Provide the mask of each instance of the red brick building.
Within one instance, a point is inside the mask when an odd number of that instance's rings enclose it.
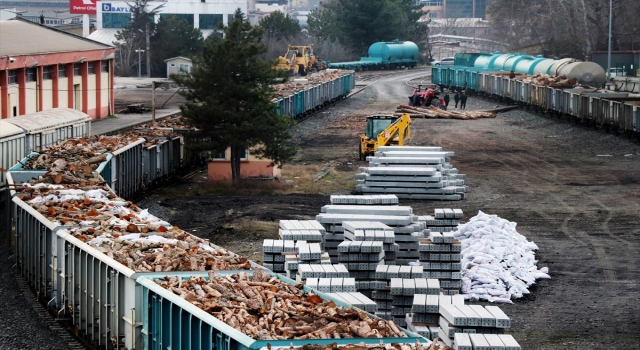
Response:
[[[103,118],[114,112],[113,78],[115,47],[104,44],[19,18],[0,21],[0,115],[2,119],[58,107],[78,109],[95,119]]]

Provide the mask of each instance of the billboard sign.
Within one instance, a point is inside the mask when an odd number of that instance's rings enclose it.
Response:
[[[96,0],[70,0],[70,14],[96,14]]]
[[[131,11],[129,6],[117,6],[111,3],[102,3],[102,12],[129,12]]]

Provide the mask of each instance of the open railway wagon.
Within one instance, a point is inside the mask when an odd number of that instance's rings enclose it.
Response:
[[[200,277],[206,280],[216,276],[226,277],[243,269],[251,277],[260,266],[210,243],[176,228],[117,196],[106,186],[96,185],[90,188],[70,185],[54,185],[35,182],[25,185],[35,174],[11,170],[6,178],[13,187],[10,212],[13,224],[12,241],[19,271],[40,299],[45,299],[49,307],[55,309],[59,318],[65,318],[85,341],[100,349],[187,349],[259,349],[269,344],[276,346],[302,345],[310,343],[367,343],[428,341],[418,335],[402,330],[388,338],[362,338],[301,340],[266,338],[259,340],[251,337],[205,311],[202,304],[198,307],[188,293],[179,295],[154,281],[170,276],[185,279]],[[361,311],[357,315],[364,315],[377,324],[391,326],[372,315]],[[337,306],[348,307],[348,305],[316,292],[324,300],[330,300]],[[277,276],[282,283],[292,286],[297,283],[282,276]],[[101,180],[96,173],[91,179]],[[304,292],[309,293],[311,289],[303,287]],[[305,299],[308,294],[297,296]],[[72,208],[73,216],[67,215]],[[295,304],[296,298],[289,298]]]
[[[73,109],[63,108],[56,108],[6,119],[0,121],[0,191],[4,190],[6,184],[5,175],[6,171],[32,152],[36,152],[72,137],[86,137],[90,135],[91,125],[91,118],[86,114]],[[0,196],[0,200],[4,200],[4,196]]]
[[[531,75],[521,74],[512,79],[507,74],[514,67],[507,67],[507,71],[502,71],[492,68],[457,66],[440,66],[432,68],[432,82],[443,87],[459,89],[507,102],[518,104],[527,109],[531,108],[553,115],[564,116],[571,120],[617,132],[633,135],[640,133],[640,98],[624,93],[610,92],[581,85],[578,89],[572,86],[542,85]],[[590,73],[581,71],[582,75],[587,77],[599,75],[599,72]],[[545,65],[543,72],[552,72],[553,65]]]
[[[278,113],[282,115],[287,115],[293,118],[300,118],[319,109],[327,106],[332,103],[344,98],[355,88],[355,73],[352,71],[329,69],[316,74],[316,76],[310,75],[305,79],[295,79],[293,82],[279,85],[277,89],[278,97],[274,99]]]

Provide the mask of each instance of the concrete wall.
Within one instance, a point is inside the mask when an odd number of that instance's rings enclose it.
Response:
[[[280,168],[269,166],[270,161],[266,160],[249,160],[241,162],[240,172],[242,177],[281,177]],[[230,161],[226,160],[213,160],[208,163],[208,180],[226,180],[231,179],[232,175]]]
[[[270,166],[271,161],[259,158],[249,153],[246,159],[241,160],[241,177],[281,177],[281,168]],[[230,148],[225,151],[225,159],[214,159],[209,161],[208,166],[208,180],[218,180],[231,179],[232,175],[230,162],[231,154]]]
[[[59,91],[58,96],[58,107],[61,108],[68,108],[70,107],[68,103],[68,95],[67,91]],[[58,83],[59,89],[64,90],[66,90],[68,85],[68,79],[69,78],[65,77],[64,78],[60,78],[58,79]]]

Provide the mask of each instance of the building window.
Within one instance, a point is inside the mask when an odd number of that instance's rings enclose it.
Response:
[[[52,78],[51,75],[52,67],[50,66],[44,66],[43,69],[43,80],[49,80]]]
[[[109,61],[102,61],[102,70],[100,71],[105,72],[109,72]]]
[[[228,14],[228,23],[230,24],[234,19],[234,15],[232,14]]]
[[[429,13],[429,18],[437,18],[437,13]]]
[[[175,67],[176,66],[173,62],[172,64],[171,62],[170,67]]]
[[[73,66],[74,77],[75,76],[79,76],[81,75],[80,70],[80,63],[75,63]]]
[[[179,74],[189,73],[190,71],[191,65],[187,64],[179,64]]]
[[[193,27],[194,23],[194,14],[160,14],[160,20],[166,19],[167,18],[171,16],[174,16],[181,19],[185,20],[189,25]]]
[[[102,13],[102,28],[125,28],[125,26],[131,22],[131,13]]]
[[[240,159],[243,160],[248,160],[248,153],[249,153],[247,149],[242,150],[245,151],[241,154]]]
[[[224,152],[214,153],[209,153],[211,154],[211,158],[215,160],[225,160],[226,158],[226,151],[222,151]]]
[[[443,6],[443,0],[425,0],[423,1],[422,2],[423,6]]]
[[[95,62],[88,62],[88,74],[95,74]]]
[[[17,82],[17,77],[16,70],[9,70],[8,73],[8,84],[16,84]]]
[[[25,70],[25,76],[26,82],[32,82],[36,81],[36,68],[29,68]]]
[[[223,22],[223,15],[221,14],[199,14],[199,28],[202,29],[217,29],[218,25],[218,24]]]
[[[59,65],[58,66],[58,78],[65,78],[66,76],[66,66],[65,64],[61,64]]]

